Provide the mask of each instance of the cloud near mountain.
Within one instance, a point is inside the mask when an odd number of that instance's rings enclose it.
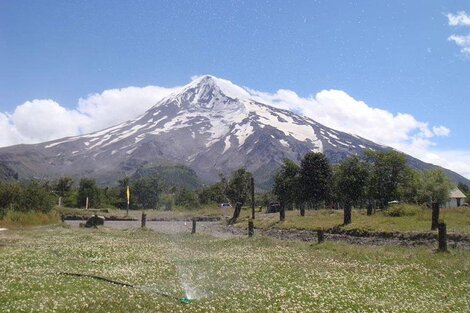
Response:
[[[453,152],[447,151],[440,151],[435,147],[434,136],[449,136],[450,130],[444,126],[431,126],[406,113],[392,113],[385,110],[373,107],[362,101],[357,100],[342,90],[323,90],[307,98],[300,97],[294,91],[281,89],[274,93],[269,93],[246,88],[237,92],[248,92],[252,98],[279,108],[287,109],[308,116],[329,127],[346,132],[355,134],[381,144],[393,147],[428,162],[447,167],[470,178],[470,152],[464,151]],[[83,134],[102,129],[137,117],[163,98],[181,87],[167,88],[156,86],[148,86],[106,90],[98,94],[93,94],[79,100],[75,108],[69,109],[50,99],[35,99],[21,104],[11,113],[0,113],[0,130],[3,134],[0,140],[0,146],[5,146],[22,143],[36,143],[68,136]]]

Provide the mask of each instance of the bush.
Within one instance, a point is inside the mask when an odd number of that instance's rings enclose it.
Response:
[[[53,198],[51,194],[42,186],[36,181],[32,181],[22,186],[19,192],[18,196],[15,200],[12,205],[13,210],[23,212],[35,211],[47,213],[52,209],[53,205]]]
[[[185,188],[183,188],[178,191],[175,196],[175,204],[190,209],[199,207],[198,195],[196,193]]]
[[[96,180],[87,178],[82,178],[79,183],[79,187],[77,197],[77,207],[86,207],[86,200],[88,197],[88,208],[100,208],[100,191],[96,184]]]
[[[394,217],[407,216],[413,216],[418,214],[421,210],[419,207],[411,205],[405,204],[395,204],[391,206],[383,213],[388,216]]]

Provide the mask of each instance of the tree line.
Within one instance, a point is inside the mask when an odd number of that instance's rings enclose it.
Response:
[[[344,159],[340,164],[331,165],[322,153],[306,153],[299,166],[291,160],[285,160],[280,170],[275,177],[273,192],[277,197],[282,207],[288,209],[298,208],[303,216],[305,208],[315,208],[321,206],[344,207],[348,211],[352,207],[367,207],[370,211],[371,207],[385,208],[393,201],[397,201],[420,204],[434,202],[442,205],[448,200],[453,184],[441,169],[433,169],[422,171],[411,169],[407,164],[405,155],[393,150],[382,152],[367,150],[362,160],[356,156]]]
[[[384,208],[393,200],[420,204],[434,202],[442,204],[447,201],[452,184],[445,174],[439,169],[421,171],[413,170],[408,166],[404,155],[395,151],[378,152],[369,150],[365,152],[364,158],[350,157],[335,165],[330,164],[322,153],[307,153],[298,165],[293,160],[285,160],[275,177],[272,192],[256,194],[256,206],[266,206],[273,201],[278,201],[283,209],[299,209],[302,216],[306,210],[322,207],[345,208],[345,213],[350,212],[352,206],[371,209],[375,207]],[[128,185],[131,190],[130,209],[156,209],[171,210],[175,205],[191,209],[203,205],[229,202],[238,210],[249,201],[252,174],[244,168],[240,168],[227,178],[220,174],[220,182],[194,190],[166,183],[156,172],[145,176],[123,178],[113,187],[100,187],[93,178],[83,178],[76,182],[70,177],[63,177],[51,182],[32,181],[28,182],[0,182],[0,213],[9,210],[28,211],[32,210],[46,212],[50,210],[60,197],[63,206],[84,208],[88,199],[89,208],[112,207],[125,209],[127,205],[126,192]],[[459,183],[459,188],[465,193],[469,193],[468,186]]]

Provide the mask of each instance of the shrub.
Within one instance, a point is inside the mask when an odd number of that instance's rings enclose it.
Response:
[[[191,208],[195,208],[199,207],[198,196],[196,193],[185,188],[183,188],[178,191],[175,196],[175,204],[189,209]]]
[[[77,197],[77,207],[86,207],[86,199],[88,198],[89,202],[88,204],[88,208],[100,208],[100,193],[99,189],[96,184],[96,180],[87,178],[82,178],[79,183],[79,187]]]
[[[51,194],[42,186],[36,181],[32,181],[22,186],[17,197],[13,203],[13,210],[23,212],[33,211],[44,212],[44,213],[48,212],[52,209],[53,205],[53,198]]]
[[[416,206],[405,204],[396,204],[391,206],[385,211],[385,215],[387,215],[393,217],[408,216],[412,216],[416,215],[420,212],[420,208]]]

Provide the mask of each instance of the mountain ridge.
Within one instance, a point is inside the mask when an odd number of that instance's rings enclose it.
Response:
[[[392,149],[357,136],[334,130],[306,117],[256,101],[247,90],[223,79],[205,74],[162,99],[137,118],[93,133],[69,137],[32,145],[22,145],[0,148],[0,163],[15,171],[20,179],[30,178],[51,179],[58,176],[95,177],[102,184],[110,184],[125,176],[130,176],[139,168],[149,163],[157,165],[184,165],[194,170],[204,182],[211,183],[219,179],[219,174],[229,175],[233,170],[243,166],[254,174],[259,186],[268,187],[275,171],[286,157],[299,163],[307,152],[323,152],[333,164],[351,155],[361,155],[365,149],[380,151]],[[408,156],[409,163],[418,168],[430,168],[434,166]],[[454,179],[468,184],[470,181],[456,173],[446,170]]]

